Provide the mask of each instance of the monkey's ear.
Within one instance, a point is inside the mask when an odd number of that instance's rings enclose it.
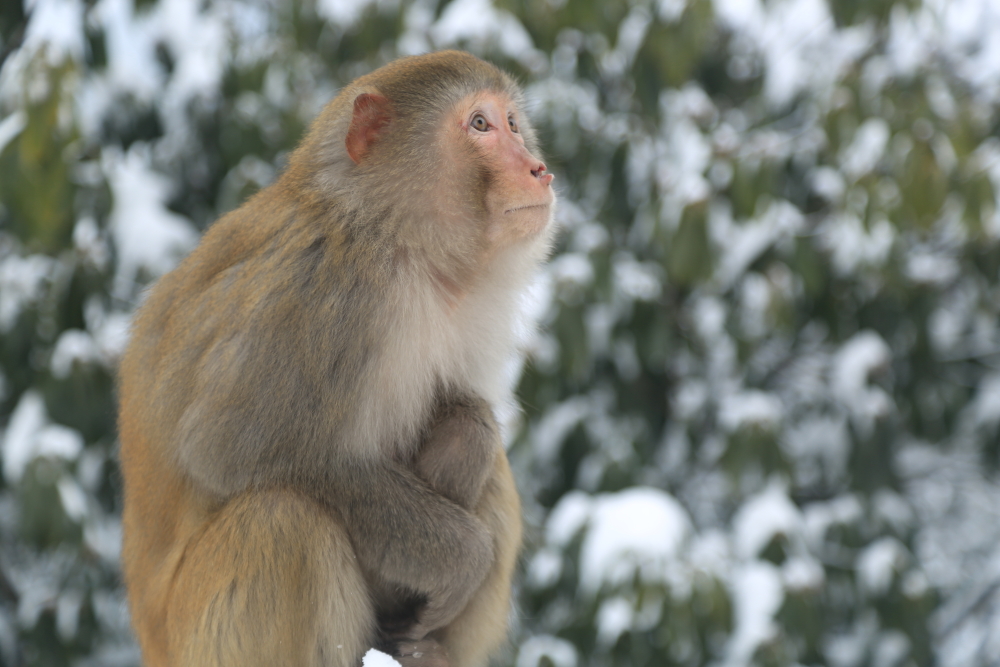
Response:
[[[353,106],[353,117],[345,141],[347,151],[351,159],[357,164],[361,161],[377,138],[379,134],[391,120],[391,112],[389,100],[385,97],[377,94],[363,93],[355,98]]]

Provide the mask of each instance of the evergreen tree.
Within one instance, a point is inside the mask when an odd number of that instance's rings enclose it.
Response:
[[[559,195],[560,242],[532,295],[540,330],[527,338],[519,390],[524,412],[508,421],[510,455],[525,499],[528,534],[511,665],[985,665],[998,663],[1000,504],[1000,283],[999,10],[987,0],[451,0],[33,0],[0,8],[0,665],[137,665],[118,568],[120,485],[115,458],[113,371],[142,290],[196,244],[199,231],[273,179],[310,120],[342,84],[398,56],[451,46],[470,50],[512,71],[525,85]]]

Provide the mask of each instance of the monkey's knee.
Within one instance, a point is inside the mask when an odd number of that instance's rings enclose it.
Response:
[[[167,616],[173,665],[212,666],[236,665],[343,666],[355,666],[371,641],[375,621],[368,590],[345,531],[318,504],[296,493],[276,492],[245,494],[229,502],[192,541],[178,570]]]

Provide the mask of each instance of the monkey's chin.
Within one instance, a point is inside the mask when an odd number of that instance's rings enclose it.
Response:
[[[504,211],[501,223],[508,236],[515,240],[522,240],[534,237],[546,229],[552,219],[552,203],[543,203],[513,207]]]

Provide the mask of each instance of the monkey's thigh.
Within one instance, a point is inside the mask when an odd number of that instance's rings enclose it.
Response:
[[[510,596],[513,576],[521,543],[522,523],[520,500],[506,455],[500,452],[492,475],[488,481],[474,513],[488,526],[495,541],[496,557],[493,568],[479,590],[466,607],[450,625],[432,634],[447,647],[451,660],[451,667],[476,667],[487,664],[489,659],[506,640],[508,635],[508,623],[512,612]]]
[[[232,499],[191,541],[178,568],[171,595],[167,620],[172,665],[188,667],[259,666],[352,666],[359,664],[361,655],[369,646],[375,619],[368,592],[344,529],[313,500],[285,490],[262,493],[249,493]]]

